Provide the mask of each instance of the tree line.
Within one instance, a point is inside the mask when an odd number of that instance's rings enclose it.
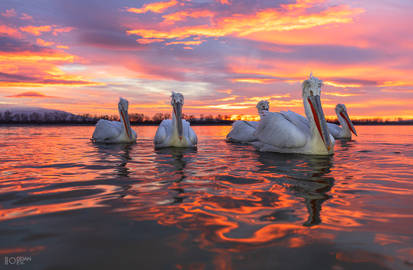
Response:
[[[214,116],[210,114],[207,115],[201,114],[197,117],[192,114],[182,114],[182,118],[194,124],[230,124],[233,122],[230,115],[220,115]],[[129,115],[129,119],[132,124],[148,124],[148,125],[161,123],[164,119],[171,119],[171,113],[156,113],[151,117],[146,115],[142,113],[133,113]],[[105,115],[99,116],[95,115],[85,114],[81,117],[95,119],[96,122],[100,119],[104,119],[112,121],[119,121],[119,115]]]
[[[98,120],[103,119],[114,121],[119,121],[119,116],[115,115],[97,115],[85,114],[77,115],[61,111],[43,112],[14,112],[6,110],[6,111],[0,113],[0,123],[7,124],[89,124],[95,124]],[[215,116],[211,114],[206,115],[201,114],[197,117],[192,114],[183,114],[183,118],[190,122],[191,124],[208,125],[227,125],[231,124],[236,120],[241,120],[243,115],[239,115],[234,119],[229,115],[223,115],[219,114]],[[142,113],[133,113],[128,115],[132,124],[151,125],[157,125],[165,119],[171,119],[171,113],[157,113],[152,116],[151,117]],[[356,125],[413,125],[413,120],[405,120],[400,118],[393,120],[384,120],[380,118],[376,118],[372,119],[367,119],[353,120],[352,122]],[[334,123],[338,123],[337,119],[327,119],[328,122]]]

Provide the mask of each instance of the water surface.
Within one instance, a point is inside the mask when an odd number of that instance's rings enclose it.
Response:
[[[198,150],[170,149],[154,150],[152,140],[156,127],[134,127],[139,136],[137,145],[96,145],[89,141],[94,126],[33,126],[13,127],[1,126],[0,131],[0,265],[5,266],[3,258],[29,257],[21,269],[335,269],[413,269],[413,126],[356,126],[359,136],[352,141],[336,141],[334,156],[324,157],[256,152],[251,146],[227,143],[223,140],[231,127],[225,126],[194,126],[199,140]]]

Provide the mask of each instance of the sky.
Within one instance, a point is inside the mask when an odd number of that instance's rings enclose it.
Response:
[[[130,101],[129,112],[151,115],[160,112],[167,113],[172,110],[169,99],[172,90],[183,93],[185,97],[184,113],[196,115],[257,115],[255,104],[262,99],[270,101],[270,111],[291,110],[302,113],[301,84],[311,73],[324,82],[321,99],[325,113],[329,118],[335,116],[334,106],[338,103],[345,103],[352,118],[413,119],[413,29],[412,24],[413,0],[366,0],[362,1],[344,0],[164,0],[158,1],[118,0],[112,1],[90,0],[1,0],[0,5],[0,106],[30,106],[64,110],[73,113],[116,114],[120,95]]]

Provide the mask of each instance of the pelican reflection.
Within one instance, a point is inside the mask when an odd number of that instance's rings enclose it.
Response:
[[[117,176],[122,177],[129,177],[130,171],[126,164],[131,161],[130,150],[136,145],[128,144],[95,144],[94,147],[97,148],[100,158],[102,162],[114,163],[113,158],[115,158],[115,162],[116,166],[115,168]]]
[[[308,216],[307,220],[302,224],[305,226],[312,226],[322,223],[320,215],[322,203],[331,198],[328,194],[334,184],[334,178],[328,175],[333,163],[333,156],[292,155],[272,153],[258,153],[259,171],[268,175],[273,175],[278,177],[279,184],[291,192],[296,196],[304,199],[307,208]],[[278,210],[274,215],[279,215]],[[284,177],[279,178],[280,175],[284,175]]]
[[[193,148],[179,148],[171,147],[169,148],[163,148],[155,150],[156,156],[155,161],[157,165],[158,174],[165,174],[169,175],[168,179],[172,179],[174,183],[178,184],[178,185],[171,189],[177,192],[177,194],[173,196],[173,204],[177,203],[181,203],[185,197],[181,196],[185,191],[179,184],[185,180],[187,176],[186,169],[187,164],[191,161],[192,155],[198,151]]]

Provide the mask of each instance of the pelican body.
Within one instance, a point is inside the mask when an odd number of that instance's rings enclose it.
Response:
[[[227,135],[226,140],[230,142],[247,143],[257,140],[255,135],[254,134],[258,125],[258,121],[248,121],[238,120],[233,123],[231,130]],[[263,100],[258,102],[256,106],[260,117],[263,115],[264,111],[268,111],[269,109],[269,102]]]
[[[184,102],[184,98],[182,94],[178,93],[172,92],[171,99],[171,104],[173,108],[172,119],[167,119],[162,121],[157,130],[155,136],[154,140],[155,148],[176,147],[196,147],[197,143],[197,137],[195,133],[191,127],[189,122],[183,119],[182,118],[182,109]]]
[[[351,132],[355,134],[357,137],[357,133],[352,122],[349,117],[347,111],[346,106],[343,104],[337,104],[335,109],[338,119],[338,120],[341,125],[341,127],[338,125],[331,123],[327,123],[328,130],[335,139],[351,139],[352,135],[351,136]]]
[[[135,131],[131,129],[128,113],[128,102],[126,99],[120,98],[118,105],[118,108],[120,117],[120,121],[111,121],[100,119],[97,123],[94,132],[92,136],[92,141],[98,143],[131,143],[136,141],[137,135]]]
[[[327,130],[327,125],[321,104],[320,97],[322,81],[310,75],[309,79],[305,80],[302,86],[302,91],[303,103],[307,119],[291,111],[278,113],[274,112],[264,112],[258,125],[255,135],[259,141],[252,143],[259,151],[287,153],[294,153],[316,155],[330,155],[334,153],[334,139]]]

